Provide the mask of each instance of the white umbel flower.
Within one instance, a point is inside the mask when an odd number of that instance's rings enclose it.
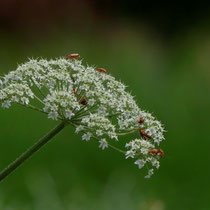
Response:
[[[97,69],[93,67],[83,65],[82,60],[74,58],[68,59],[64,58],[47,60],[43,59],[31,59],[26,63],[18,66],[17,70],[10,72],[0,79],[0,103],[3,108],[8,108],[14,103],[22,105],[47,114],[49,119],[64,121],[76,128],[75,133],[82,132],[82,140],[89,141],[91,137],[99,142],[99,147],[103,149],[108,147],[116,148],[110,144],[121,139],[119,138],[134,132],[141,137],[124,144],[126,144],[127,151],[117,150],[124,153],[126,158],[132,158],[136,159],[135,164],[140,168],[147,164],[149,164],[157,169],[159,168],[159,158],[163,156],[162,150],[156,148],[164,139],[163,133],[164,129],[160,122],[149,113],[140,109],[136,103],[133,96],[126,91],[126,87],[122,82],[116,81],[114,77],[106,73],[107,71],[101,68]],[[154,171],[150,169],[149,174],[146,178],[150,177]]]

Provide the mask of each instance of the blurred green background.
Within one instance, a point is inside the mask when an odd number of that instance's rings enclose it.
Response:
[[[0,184],[0,210],[131,210],[210,210],[210,174],[209,159],[210,140],[208,132],[210,128],[210,32],[209,27],[210,19],[209,6],[204,4],[178,5],[166,5],[162,7],[154,2],[150,3],[105,0],[101,1],[87,1],[83,0],[75,1],[64,0],[42,1],[10,0],[12,1],[0,1],[0,72],[3,74],[15,69],[18,63],[22,63],[33,57],[53,58],[77,52],[84,58],[84,63],[106,68],[111,74],[128,85],[128,89],[136,98],[140,107],[149,111],[163,122],[167,131],[165,135],[166,139],[161,146],[165,152],[165,157],[161,161],[161,168],[150,180],[144,179],[145,171],[139,170],[130,160],[126,160],[121,154],[110,149],[103,151],[98,148],[98,144],[93,141],[83,143],[80,136],[75,134],[73,128],[68,127],[51,142],[16,171]],[[16,106],[8,110],[0,109],[0,165],[2,169],[54,126],[57,122],[48,119],[42,114]],[[121,139],[121,147],[125,141],[133,137],[133,135],[125,139]]]

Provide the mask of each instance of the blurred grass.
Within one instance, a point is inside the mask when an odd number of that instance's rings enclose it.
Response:
[[[103,151],[99,150],[96,142],[82,142],[80,137],[75,134],[72,128],[67,128],[50,143],[0,185],[0,209],[28,209],[41,210],[54,209],[93,210],[97,209],[106,210],[118,209],[123,210],[163,210],[210,209],[209,194],[210,185],[208,179],[210,175],[208,152],[210,145],[208,133],[209,126],[210,84],[209,58],[210,42],[208,35],[198,31],[192,36],[189,32],[167,43],[142,30],[136,31],[131,27],[120,27],[109,33],[104,34],[97,31],[87,32],[80,35],[66,30],[42,37],[27,39],[18,35],[0,33],[0,72],[5,73],[16,68],[16,64],[24,62],[30,57],[41,57],[48,58],[62,56],[72,52],[79,52],[86,62],[90,65],[94,64],[105,68],[118,79],[121,79],[136,98],[142,108],[150,111],[164,123],[167,131],[166,140],[161,146],[167,155],[161,162],[160,170],[149,180],[144,179],[143,171],[137,169],[130,160],[125,160],[122,155],[110,149]],[[57,123],[49,120],[42,114],[16,106],[8,110],[0,109],[0,125],[1,129],[0,138],[0,166],[3,168]],[[123,145],[127,138],[121,140]]]

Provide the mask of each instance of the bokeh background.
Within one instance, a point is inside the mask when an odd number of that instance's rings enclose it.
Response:
[[[144,179],[145,171],[139,169],[129,160],[125,160],[121,154],[110,149],[103,151],[99,149],[96,142],[82,142],[80,136],[75,135],[73,129],[68,127],[51,142],[16,171],[0,184],[0,209],[5,210],[133,210],[210,210],[210,172],[209,159],[210,141],[209,135],[210,123],[210,6],[201,2],[187,4],[170,1],[163,6],[155,1],[148,2],[117,0],[38,0],[34,1],[20,0],[0,0],[0,73],[3,74],[15,69],[17,65],[32,57],[54,58],[68,54],[78,52],[87,64],[105,68],[114,76],[128,85],[128,89],[135,95],[139,105],[144,109],[149,110],[163,122],[167,131],[166,140],[161,146],[165,152],[165,157],[161,162],[160,170],[149,180]],[[2,169],[54,126],[56,122],[48,119],[42,114],[16,106],[8,110],[0,109],[0,165]],[[121,139],[122,147],[127,139]]]

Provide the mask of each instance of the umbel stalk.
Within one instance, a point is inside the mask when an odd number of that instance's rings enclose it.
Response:
[[[66,126],[66,122],[64,121],[63,121],[59,124],[45,135],[45,136],[38,140],[36,143],[23,153],[14,161],[8,166],[0,172],[0,182],[4,180],[7,176],[17,169],[24,161],[28,159],[43,146],[47,143]]]

